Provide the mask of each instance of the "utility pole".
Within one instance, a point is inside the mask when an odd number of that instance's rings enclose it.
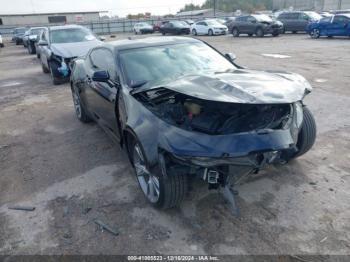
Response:
[[[213,7],[214,17],[216,17],[216,0],[213,0]]]

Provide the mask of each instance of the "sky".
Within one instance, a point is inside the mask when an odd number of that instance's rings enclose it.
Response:
[[[153,15],[162,15],[170,13],[175,13],[186,4],[192,3],[195,4],[202,4],[205,0],[171,0],[173,1],[165,0],[0,0],[0,13],[5,14],[39,13],[51,12],[90,11],[109,11],[109,15],[117,15],[120,17],[124,17],[130,13],[135,14],[149,12]]]

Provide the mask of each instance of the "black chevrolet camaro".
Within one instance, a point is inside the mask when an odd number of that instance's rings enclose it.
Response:
[[[141,188],[146,197],[155,207],[168,208],[178,205],[185,196],[189,184],[195,178],[200,178],[207,182],[210,189],[220,189],[235,209],[234,198],[231,189],[235,182],[248,174],[257,172],[269,164],[285,164],[290,160],[307,152],[314,143],[316,135],[316,126],[313,116],[303,102],[304,97],[312,90],[311,86],[302,76],[282,71],[261,71],[249,70],[237,65],[232,54],[223,55],[204,42],[192,38],[182,37],[152,37],[138,40],[127,39],[103,44],[91,49],[85,57],[76,59],[72,64],[71,87],[76,114],[82,122],[96,121],[116,141],[126,149]]]

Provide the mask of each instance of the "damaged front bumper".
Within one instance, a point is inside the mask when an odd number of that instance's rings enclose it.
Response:
[[[71,74],[70,63],[76,57],[70,58],[63,58],[58,56],[52,55],[51,59],[52,61],[51,65],[52,71],[52,72],[56,78],[60,78],[63,80],[68,80]]]

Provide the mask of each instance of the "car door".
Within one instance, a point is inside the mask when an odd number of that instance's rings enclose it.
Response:
[[[47,30],[45,30],[42,35],[42,40],[46,42],[47,44],[40,47],[41,52],[40,54],[40,58],[43,65],[47,68],[49,68],[48,61],[51,56],[51,51],[49,47],[50,43],[49,42],[49,31]]]
[[[291,12],[290,14],[289,12],[288,21],[289,19],[288,26],[288,31],[295,31],[295,32],[301,29],[298,28],[300,27],[299,22],[299,13],[295,12]]]
[[[247,23],[245,23],[245,33],[252,34],[256,33],[255,32],[255,29],[257,25],[257,21],[255,17],[251,16],[248,16],[247,19]]]
[[[339,15],[336,15],[328,26],[327,33],[329,35],[339,36],[343,36],[348,35],[350,31],[349,24],[349,20],[347,17]]]
[[[99,47],[92,50],[89,55],[90,65],[87,71],[86,81],[85,98],[90,110],[99,121],[99,123],[105,127],[119,138],[119,134],[115,110],[117,101],[116,100],[119,89],[119,82],[116,68],[115,57],[112,51],[103,47]],[[97,71],[107,71],[110,76],[110,83],[93,81],[93,74]]]
[[[201,22],[196,23],[196,29],[198,34],[204,34],[204,22],[201,21]]]
[[[307,27],[307,26],[309,23],[310,20],[311,22],[311,17],[305,13],[300,13],[299,16],[298,27],[298,31],[305,31]]]

